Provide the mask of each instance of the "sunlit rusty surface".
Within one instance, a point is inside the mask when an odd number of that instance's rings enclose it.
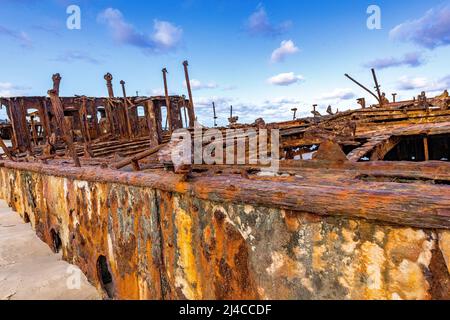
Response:
[[[29,217],[38,236],[51,247],[55,246],[55,234],[61,238],[64,259],[78,266],[105,297],[120,299],[450,299],[450,102],[447,91],[438,97],[427,98],[423,93],[414,100],[389,103],[385,97],[376,105],[366,108],[364,99],[359,99],[362,109],[333,113],[331,106],[324,117],[314,107],[312,117],[268,124],[260,117],[252,124],[240,124],[231,111],[228,128],[216,128],[222,133],[227,129],[280,130],[280,167],[277,173],[267,173],[263,165],[209,165],[205,163],[176,166],[169,156],[176,146],[170,135],[174,130],[184,128],[193,136],[195,116],[187,65],[183,62],[189,100],[182,96],[168,96],[167,70],[163,69],[165,97],[126,97],[125,82],[121,81],[123,98],[114,97],[112,74],[105,75],[108,98],[59,97],[60,74],[53,75],[54,86],[47,97],[0,98],[0,103],[6,106],[10,121],[0,135],[12,137],[12,147],[7,146],[0,137],[0,196],[23,217]],[[207,128],[196,128],[207,135]]]
[[[79,266],[92,282],[101,290],[96,263],[100,254],[107,257],[113,277],[115,298],[128,299],[415,299],[450,298],[448,266],[450,226],[443,226],[439,229],[405,227],[339,216],[323,216],[248,203],[211,201],[201,195],[204,191],[199,191],[200,198],[191,195],[188,185],[175,190],[181,184],[174,179],[166,190],[137,185],[138,173],[127,173],[128,179],[121,177],[122,183],[80,180],[47,173],[1,167],[2,196],[21,214],[27,213],[40,239],[52,245],[51,228],[59,232],[63,245],[63,255],[66,260]]]

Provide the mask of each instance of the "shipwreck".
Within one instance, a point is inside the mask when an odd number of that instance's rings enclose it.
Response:
[[[314,108],[311,117],[297,119],[295,108],[293,121],[267,123],[261,118],[252,124],[242,125],[231,109],[228,128],[215,127],[219,131],[230,129],[279,131],[279,167],[276,173],[259,164],[221,164],[195,163],[179,166],[171,162],[170,154],[174,146],[170,136],[178,129],[207,132],[208,128],[197,128],[194,103],[189,84],[188,63],[183,64],[187,82],[188,96],[169,96],[165,68],[163,74],[166,95],[154,97],[127,96],[125,82],[121,81],[121,96],[115,95],[112,74],[105,75],[107,97],[60,97],[61,75],[53,75],[53,87],[46,96],[1,98],[0,103],[7,111],[9,120],[1,137],[11,139],[12,147],[0,139],[3,154],[0,163],[0,194],[54,251],[62,251],[65,260],[78,266],[105,297],[113,299],[450,299],[450,100],[447,93],[434,97],[426,97],[424,93],[408,101],[397,101],[381,93],[376,80],[377,92],[367,91],[377,99],[377,105],[367,106],[364,98],[359,99],[360,109],[334,113],[330,107],[323,116]]]

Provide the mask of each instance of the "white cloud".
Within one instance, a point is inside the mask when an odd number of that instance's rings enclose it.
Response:
[[[299,48],[295,46],[294,42],[291,40],[284,40],[286,41],[282,41],[280,47],[274,50],[271,56],[271,62],[275,63],[276,62],[281,62],[285,60],[285,59],[288,55],[292,55],[300,51],[300,49]]]
[[[263,5],[259,4],[254,12],[250,16],[247,20],[245,27],[248,33],[252,35],[272,36],[278,36],[284,33],[292,27],[292,22],[288,20],[284,21],[277,25],[272,24],[269,19],[265,9]]]
[[[412,77],[404,76],[399,78],[396,85],[397,89],[406,91],[413,90],[419,90],[435,92],[436,91],[441,91],[445,89],[449,89],[450,85],[450,75],[439,79],[438,81],[431,80],[425,77]]]
[[[404,76],[398,79],[397,88],[401,90],[408,90],[421,89],[426,87],[430,85],[429,81],[427,78],[423,77],[412,77]]]
[[[84,62],[92,64],[100,64],[101,62],[97,59],[89,54],[88,52],[75,50],[68,50],[63,53],[57,56],[53,61],[56,61],[68,63],[80,62]]]
[[[280,97],[272,98],[259,102],[238,100],[225,97],[216,97],[208,98],[202,97],[196,99],[195,103],[198,108],[195,109],[201,124],[212,125],[213,121],[212,114],[212,102],[215,102],[219,125],[228,125],[229,110],[230,105],[233,105],[233,114],[239,117],[239,123],[252,123],[258,118],[263,118],[266,122],[285,121],[292,119],[292,113],[291,109],[295,107],[300,109],[298,110],[297,115],[307,116],[310,110],[300,110],[301,106],[305,104],[305,103],[294,97]]]
[[[269,104],[300,104],[301,102],[302,101],[297,98],[289,97],[277,97],[279,98],[275,98],[269,99],[264,101],[264,103]]]
[[[404,66],[413,67],[418,67],[426,63],[426,60],[421,52],[413,52],[405,54],[403,57],[397,58],[393,57],[383,58],[377,59],[369,62],[364,65],[365,67],[379,69],[379,70],[394,67]]]
[[[31,89],[30,87],[20,86],[18,86],[8,82],[0,82],[0,97],[9,97],[26,95],[26,92]]]
[[[154,33],[152,37],[153,41],[159,46],[170,49],[174,48],[178,45],[182,38],[183,30],[167,21],[161,21],[154,19]]]
[[[0,35],[4,35],[19,42],[22,47],[25,48],[31,48],[33,47],[33,43],[29,36],[26,32],[22,31],[20,31],[12,30],[0,25]]]
[[[131,24],[126,21],[125,20],[121,11],[113,8],[107,8],[98,15],[98,22],[102,23],[107,25],[113,37],[118,43],[130,45],[140,48],[147,53],[163,53],[177,49],[181,41],[183,30],[169,22],[166,21],[154,20],[153,33],[149,34],[146,34],[138,30]]]
[[[211,89],[218,88],[218,85],[214,82],[207,83],[203,83],[200,81],[195,79],[191,79],[190,82],[191,88],[192,90]],[[186,81],[184,81],[183,85],[186,89],[187,86]]]
[[[156,89],[152,89],[150,93],[151,93],[152,96],[163,96],[165,94],[163,89],[161,88],[154,88]]]
[[[398,25],[390,31],[390,37],[393,39],[408,42],[412,42],[425,48],[432,49],[450,44],[450,5],[438,6],[427,11],[422,17],[415,20],[410,20]]]
[[[320,96],[319,99],[322,100],[349,100],[355,98],[355,94],[354,93],[351,89],[345,88],[337,88],[330,92],[325,93]]]
[[[226,108],[230,108],[228,104],[232,102],[233,100],[232,98],[226,97],[213,96],[211,97],[200,97],[194,98],[194,103],[197,107],[197,105],[204,107],[212,107],[212,103],[214,102],[216,106],[216,108],[219,108],[224,105],[227,105]]]
[[[300,82],[304,80],[304,77],[301,75],[295,75],[293,71],[288,73],[282,73],[274,76],[268,79],[267,82],[273,85],[282,86],[287,86]]]
[[[229,91],[237,89],[237,86],[235,85],[225,85],[227,86],[223,86],[222,89],[222,90],[227,91]]]
[[[328,101],[306,101],[294,96],[283,96],[270,98],[260,101],[253,101],[233,99],[221,97],[205,98],[197,98],[195,102],[196,106],[196,113],[200,122],[205,125],[213,126],[212,100],[215,102],[218,119],[217,121],[219,125],[228,125],[229,110],[229,106],[233,104],[233,114],[239,117],[239,123],[252,123],[258,118],[263,118],[266,123],[281,121],[287,121],[292,120],[293,113],[292,109],[297,108],[297,117],[311,117],[312,103],[321,103],[317,110],[323,114],[325,114],[326,107],[331,104],[335,112],[337,107],[342,111],[350,108],[354,108],[358,107],[356,101],[352,104],[348,101],[338,99],[334,102]]]

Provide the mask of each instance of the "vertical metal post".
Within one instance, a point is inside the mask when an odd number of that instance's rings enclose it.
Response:
[[[129,113],[128,103],[125,86],[125,81],[121,79],[120,84],[121,84],[123,93],[124,101],[125,115],[127,127],[128,137],[131,138],[132,138],[133,134],[131,126],[131,123]]]
[[[53,89],[58,95],[59,97],[60,87],[60,82],[62,78],[61,77],[59,73],[57,73],[52,76],[53,84]]]
[[[38,146],[38,135],[36,129],[36,124],[34,120],[34,115],[32,115],[30,116],[30,120],[32,135],[33,141],[35,146]]]
[[[429,161],[429,149],[428,138],[429,137],[425,136],[423,138],[424,149],[425,161]]]
[[[298,109],[297,108],[294,108],[290,110],[293,111],[293,120],[296,120],[296,113]]]
[[[106,117],[108,121],[110,131],[113,136],[117,135],[116,134],[115,126],[114,125],[114,121],[111,108],[110,101],[108,101],[107,105],[103,106],[105,107]],[[112,99],[114,98],[113,86],[112,85],[113,76],[109,73],[107,73],[104,77],[107,83],[107,87],[108,93],[109,98]]]
[[[189,126],[192,127],[194,126],[195,115],[194,108],[194,104],[193,100],[191,87],[189,74],[188,71],[188,61],[184,61],[183,63],[185,75],[186,84],[188,92],[189,100],[189,106],[190,104],[189,112],[189,116],[190,122]]]
[[[89,129],[89,124],[87,120],[87,97],[82,95],[81,100],[81,107],[79,111],[80,121],[81,122],[83,138],[86,144],[91,142],[91,139]]]
[[[373,77],[375,84],[375,89],[376,89],[379,101],[380,107],[382,107],[383,103],[382,97],[381,93],[380,88],[377,77],[376,76],[375,70],[373,68],[371,69]]]
[[[393,103],[397,102],[396,101],[396,99],[397,93],[393,93],[392,95],[393,99]]]
[[[171,116],[172,116],[170,103],[170,99],[168,89],[167,80],[167,76],[166,76],[168,72],[166,68],[164,68],[162,69],[164,85],[165,95],[166,104],[167,112],[167,118],[166,122],[167,124],[168,123],[169,131],[171,131],[173,130],[172,125],[172,120]],[[166,123],[166,127],[167,127],[167,125]]]
[[[107,83],[108,94],[109,98],[114,98],[113,86],[112,85],[113,76],[109,73],[107,73],[104,77]]]
[[[218,117],[216,115],[216,111],[215,104],[214,102],[212,103],[213,107],[213,113],[214,123],[214,127],[217,127],[217,123],[216,121]]]

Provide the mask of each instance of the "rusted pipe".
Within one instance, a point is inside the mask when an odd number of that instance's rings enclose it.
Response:
[[[60,87],[60,82],[62,78],[59,73],[57,73],[52,76],[53,85],[53,89],[59,97]]]
[[[123,95],[124,99],[125,117],[126,117],[127,129],[128,135],[130,138],[133,137],[129,113],[128,101],[126,93],[125,82],[124,80],[121,80],[120,83],[122,87]]]
[[[371,69],[375,85],[375,88],[377,92],[378,96],[379,104],[381,108],[383,104],[382,94],[381,96],[380,86],[378,82],[377,75],[376,77],[375,69],[371,68],[373,69]]]
[[[161,144],[155,147],[154,147],[149,150],[142,152],[133,156],[122,160],[110,166],[115,169],[120,169],[130,164],[133,164],[133,167],[140,160],[145,158],[156,153],[157,152],[167,145],[168,144]]]
[[[168,94],[167,76],[166,76],[168,72],[166,68],[164,68],[162,69],[164,85],[166,103],[167,113],[167,119],[166,123],[168,123],[169,131],[171,131],[173,130],[172,126],[172,122],[171,115],[172,115],[171,110],[169,92]]]
[[[296,112],[299,110],[297,108],[294,108],[290,110],[293,111],[293,120],[296,120]]]
[[[183,64],[185,75],[186,84],[188,92],[190,108],[189,113],[190,122],[190,126],[193,127],[194,125],[194,119],[193,115],[195,114],[194,111],[194,105],[191,87],[189,74],[188,71],[188,62],[187,60],[183,62]]]
[[[112,84],[113,76],[109,73],[107,73],[104,77],[107,83],[108,94],[109,98],[114,98],[113,86]]]
[[[212,102],[213,110],[214,126],[215,127],[217,127],[217,123],[216,121],[218,118],[216,114],[216,111],[215,104],[216,103]]]
[[[347,74],[345,74],[346,77],[356,84],[369,93],[373,96],[374,96],[377,101],[380,101],[380,98],[376,96],[373,92],[363,85],[349,75]]]

